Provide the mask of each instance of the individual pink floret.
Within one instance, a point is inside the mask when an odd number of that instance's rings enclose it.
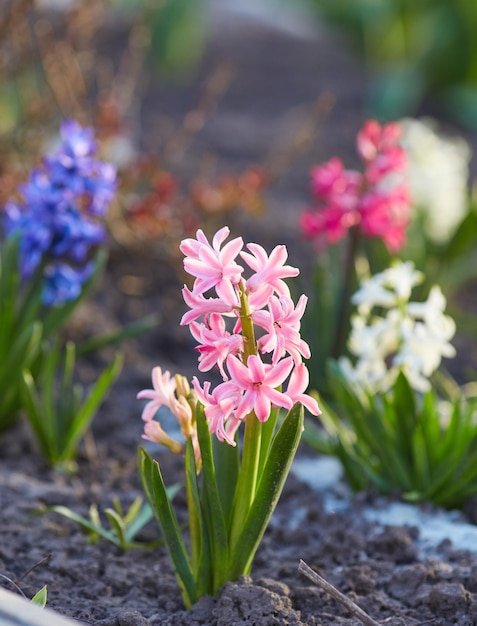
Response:
[[[204,410],[210,432],[216,435],[220,441],[226,441],[229,445],[236,446],[234,438],[237,430],[241,423],[241,420],[237,419],[235,412],[241,394],[233,383],[226,382],[219,385],[210,393],[211,382],[206,381],[202,388],[196,377],[193,377],[192,383],[198,399],[204,407]]]
[[[158,409],[163,406],[170,408],[176,387],[176,380],[172,378],[169,371],[162,372],[161,368],[157,366],[152,369],[152,377],[153,389],[142,390],[137,395],[137,399],[148,399],[149,401],[145,406],[142,412],[142,419],[147,422],[153,419]]]
[[[200,355],[199,360],[199,370],[203,372],[208,371],[217,366],[219,369],[224,379],[228,378],[224,368],[224,364],[229,354],[239,354],[243,349],[243,337],[238,334],[232,334],[227,331],[225,321],[222,316],[216,313],[212,313],[207,319],[207,323],[200,324],[196,322],[192,322],[189,326],[190,332],[199,344],[196,348]]]
[[[181,251],[187,254],[184,260],[184,267],[187,272],[196,278],[193,289],[194,294],[199,295],[204,293],[215,287],[218,296],[225,302],[234,303],[236,299],[234,288],[240,281],[243,268],[234,261],[243,247],[243,241],[240,237],[232,240],[221,249],[221,245],[230,232],[228,228],[224,227],[215,235],[211,246],[201,230],[197,230],[197,241],[190,239],[184,240],[180,247]]]
[[[237,293],[235,303],[226,302],[219,298],[206,298],[201,294],[196,294],[184,286],[182,293],[185,303],[190,307],[190,311],[186,312],[181,319],[180,325],[187,325],[201,316],[207,316],[216,313],[226,314],[231,313],[234,309],[239,307],[239,303]]]
[[[357,201],[357,197],[362,184],[362,176],[358,171],[344,169],[342,162],[339,158],[334,158],[329,161],[319,166],[314,167],[311,171],[311,189],[317,200],[322,201],[326,204],[339,207],[343,210],[351,211],[356,209]]]
[[[309,385],[309,374],[305,365],[301,363],[294,368],[291,374],[286,393],[292,399],[293,403],[300,403],[304,405],[310,413],[316,416],[322,414],[315,399],[305,393],[305,392]]]
[[[276,246],[268,256],[264,248],[258,244],[250,243],[247,246],[251,253],[245,252],[241,252],[241,256],[249,266],[255,273],[246,281],[246,289],[249,295],[249,299],[252,309],[256,309],[261,308],[267,304],[268,300],[273,293],[290,296],[289,288],[283,279],[296,276],[300,273],[298,269],[285,264],[288,257],[288,253],[286,247],[282,245]]]
[[[282,407],[289,410],[294,404],[289,396],[277,390],[288,376],[293,368],[293,359],[288,357],[273,365],[264,364],[258,355],[251,355],[245,366],[235,355],[230,355],[227,360],[227,366],[231,380],[244,393],[239,402],[235,412],[236,419],[243,419],[253,411],[258,419],[263,422],[267,421],[272,407]]]
[[[301,319],[304,313],[308,298],[303,294],[295,307],[292,299],[285,296],[272,296],[268,304],[268,310],[259,310],[252,314],[253,321],[268,332],[259,338],[258,345],[261,352],[266,353],[273,352],[272,362],[275,363],[288,353],[292,356],[295,364],[301,363],[302,357],[307,358],[311,357],[309,345],[300,337]]]

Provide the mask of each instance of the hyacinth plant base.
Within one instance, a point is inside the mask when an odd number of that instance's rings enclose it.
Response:
[[[385,526],[367,521],[360,513],[377,500],[372,493],[354,497],[346,509],[333,511],[325,506],[324,496],[291,474],[271,524],[258,551],[251,577],[224,585],[216,598],[205,597],[185,613],[177,583],[165,549],[121,551],[103,539],[92,545],[78,526],[56,514],[30,515],[41,506],[63,504],[85,517],[92,502],[101,508],[110,507],[115,496],[126,506],[142,493],[136,468],[136,450],[142,430],[137,392],[149,385],[153,365],[189,376],[195,374],[195,356],[188,332],[177,325],[183,305],[180,293],[181,280],[173,280],[176,271],[157,257],[133,258],[123,252],[113,256],[102,289],[78,315],[70,331],[74,337],[104,332],[151,312],[158,312],[163,323],[156,331],[127,346],[126,366],[114,390],[98,415],[86,445],[81,448],[76,476],[58,475],[44,466],[25,427],[20,423],[0,440],[0,573],[16,582],[30,598],[46,583],[49,609],[83,624],[102,626],[214,626],[357,625],[361,622],[297,571],[300,557],[366,611],[377,622],[391,626],[416,626],[422,623],[471,625],[477,623],[477,555],[453,548],[451,534],[430,553],[422,553],[418,531],[405,525]],[[363,70],[327,37],[301,39],[284,31],[236,25],[231,29],[219,22],[212,58],[233,57],[240,69],[227,97],[241,103],[237,108],[222,106],[201,141],[228,154],[226,124],[237,129],[248,160],[261,160],[285,119],[291,121],[290,138],[300,125],[289,113],[295,106],[313,102],[324,90],[331,90],[337,102],[321,128],[323,141],[309,159],[319,161],[331,154],[353,149],[353,138],[363,120],[359,112],[363,101]],[[273,203],[282,212],[263,223],[248,222],[248,238],[269,247],[284,242],[290,250],[290,260],[305,272],[312,260],[297,236],[296,217],[301,210],[308,178],[300,162],[287,178],[289,195],[279,189]],[[161,467],[170,484],[180,479],[181,460],[166,453],[161,454]],[[160,100],[180,121],[197,94]],[[243,126],[245,92],[256,114],[254,123]],[[157,539],[157,526],[151,522],[136,539],[147,541]],[[185,497],[180,493],[175,499],[182,522],[186,513]],[[89,375],[104,364],[95,359],[84,364]],[[157,94],[151,94],[150,120],[156,115]],[[113,43],[122,48],[123,38],[112,33]],[[0,587],[11,592],[14,588],[3,578]],[[297,460],[311,453],[301,445]],[[277,75],[280,81],[280,98],[274,87]],[[469,517],[475,522],[477,515],[469,504]],[[204,70],[204,77],[215,67],[213,63]],[[301,191],[298,201],[293,195],[293,188]],[[31,618],[20,623],[38,626]],[[467,343],[465,361],[472,357]],[[153,128],[146,115],[145,129]],[[19,618],[32,614],[27,608]],[[421,508],[433,514],[432,506]]]

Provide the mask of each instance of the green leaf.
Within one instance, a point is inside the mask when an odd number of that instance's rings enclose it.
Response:
[[[79,524],[88,533],[90,542],[95,543],[101,538],[106,539],[122,550],[155,547],[162,545],[163,541],[145,542],[134,542],[135,535],[153,518],[152,510],[148,503],[143,504],[143,499],[138,495],[124,515],[118,499],[113,498],[113,508],[104,509],[111,525],[111,529],[105,529],[102,525],[97,505],[93,504],[88,508],[89,519],[75,513],[69,508],[62,506],[55,506],[44,508],[41,512],[55,512]],[[168,496],[172,499],[180,487],[178,483],[167,489]]]
[[[166,489],[159,466],[142,447],[138,449],[138,468],[143,487],[153,512],[159,524],[164,537],[170,558],[175,567],[177,579],[181,588],[184,602],[187,608],[197,600],[196,585],[191,566],[182,537],[176,516]]]
[[[229,547],[227,527],[217,485],[216,473],[212,451],[211,437],[202,405],[198,402],[196,416],[198,437],[202,460],[202,504],[204,508],[204,514],[210,539],[211,547],[213,582],[213,592],[215,593],[228,579]]]
[[[93,535],[98,535],[117,546],[120,547],[117,538],[112,531],[102,527],[99,521],[99,516],[97,522],[86,518],[76,513],[67,507],[60,505],[54,505],[44,509],[44,512],[55,512],[80,525],[84,530]]]
[[[477,211],[475,206],[473,206],[469,199],[469,210],[462,221],[443,252],[443,255],[447,262],[452,259],[458,258],[462,260],[462,257],[470,251],[475,250],[475,234],[477,231]]]
[[[46,431],[42,413],[40,410],[40,400],[38,396],[34,381],[30,371],[24,371],[22,374],[22,380],[21,395],[24,408],[26,414],[30,425],[35,435],[43,455],[47,458],[55,457],[50,448],[50,439]]]
[[[122,354],[118,353],[93,386],[83,402],[83,389],[81,385],[73,385],[72,381],[75,359],[75,345],[70,342],[66,345],[64,359],[60,361],[61,346],[58,341],[46,349],[45,347],[36,386],[32,371],[24,371],[21,380],[21,395],[27,417],[40,445],[43,455],[51,465],[66,464],[73,460],[80,440],[93,418],[104,397],[121,371],[123,360]],[[62,377],[60,390],[56,389],[61,368]]]
[[[404,374],[400,372],[397,377],[393,387],[393,396],[390,405],[395,418],[394,422],[395,434],[395,444],[398,448],[398,452],[404,461],[411,465],[413,456],[412,449],[413,435],[415,431],[417,421],[415,395],[408,381]]]
[[[229,527],[233,506],[233,502],[240,468],[239,445],[233,446],[224,441],[219,441],[215,435],[212,439],[212,445],[213,455],[216,472],[217,487],[222,508],[227,527]]]
[[[75,415],[67,433],[65,446],[62,451],[62,460],[70,460],[74,455],[79,442],[93,418],[99,406],[112,385],[119,375],[123,365],[124,357],[122,353],[116,353],[115,358],[103,372],[91,390],[86,400]]]
[[[230,579],[234,580],[243,574],[249,573],[253,558],[277,504],[299,443],[304,421],[304,410],[302,405],[296,404],[287,415],[274,438],[253,503],[244,524],[242,532],[236,544],[231,547]]]
[[[194,449],[192,439],[188,438],[186,445],[185,461],[186,481],[189,521],[190,540],[191,546],[192,566],[197,587],[196,592],[198,598],[210,592],[213,586],[212,566],[211,555],[211,549],[208,526],[204,517],[197,480],[197,474]]]
[[[108,519],[116,535],[117,539],[117,545],[119,545],[120,549],[126,551],[129,545],[127,533],[127,529],[126,524],[124,520],[118,512],[110,508],[106,508],[104,512]]]
[[[38,606],[42,608],[44,608],[47,602],[47,585],[44,585],[33,597],[31,600],[31,603]]]
[[[405,440],[402,431],[409,432],[408,426],[400,426],[401,413],[387,397],[381,394],[373,395],[364,393],[357,385],[349,383],[341,371],[337,363],[329,363],[331,387],[339,410],[349,422],[350,427],[355,434],[355,442],[352,446],[354,458],[359,461],[362,470],[379,489],[387,491],[397,488],[408,490],[412,488],[412,465],[408,462],[411,454],[409,442]],[[401,384],[403,396],[399,401],[408,412],[414,401],[409,397],[405,379]],[[413,419],[408,415],[406,424]],[[402,453],[407,450],[407,457]],[[339,437],[343,434],[340,430]]]
[[[141,334],[150,330],[158,325],[160,319],[158,314],[152,314],[141,319],[122,326],[119,330],[111,333],[83,341],[77,345],[77,354],[82,355],[97,351],[105,347],[118,344],[123,341],[134,338]]]
[[[264,466],[268,457],[270,446],[274,436],[279,414],[279,408],[272,408],[268,420],[262,424],[260,447],[260,458],[258,470],[258,475],[262,474]]]

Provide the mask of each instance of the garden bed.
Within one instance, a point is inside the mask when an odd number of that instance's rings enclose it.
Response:
[[[336,506],[331,505],[326,491],[317,490],[292,473],[257,555],[251,577],[224,585],[216,598],[204,597],[187,613],[183,608],[178,585],[164,548],[122,552],[103,539],[93,545],[77,525],[54,513],[35,514],[46,506],[61,504],[84,516],[93,502],[103,511],[117,497],[125,508],[142,492],[136,468],[136,448],[141,442],[141,403],[134,398],[139,390],[150,386],[150,371],[154,365],[190,376],[194,374],[195,358],[189,332],[178,325],[182,310],[180,267],[154,245],[113,249],[105,277],[93,300],[79,311],[69,332],[79,337],[114,328],[152,312],[159,313],[160,323],[153,331],[126,346],[126,363],[122,375],[98,415],[79,457],[77,473],[67,476],[45,467],[25,426],[20,422],[0,440],[0,573],[15,582],[29,598],[45,584],[48,588],[48,607],[81,623],[108,626],[188,625],[235,626],[359,624],[349,611],[297,571],[301,558],[381,624],[409,626],[430,622],[435,626],[477,624],[477,554],[452,546],[452,535],[425,550],[415,524],[370,521],[365,511],[390,508],[393,503],[371,493],[350,497],[341,481],[330,487]],[[307,163],[317,162],[335,154],[353,154],[355,133],[363,121],[364,70],[345,54],[340,45],[325,36],[307,38],[252,23],[236,26],[219,21],[216,36],[205,56],[203,78],[224,55],[236,65],[237,77],[211,121],[184,159],[184,173],[190,171],[195,158],[206,149],[216,153],[222,165],[240,167],[254,161],[262,161],[272,152],[294,135],[308,106],[326,90],[334,93],[335,103],[307,157]],[[233,235],[243,234],[269,248],[280,242],[289,245],[289,260],[306,274],[312,264],[310,249],[301,245],[296,219],[308,200],[308,164],[295,160],[269,193],[270,209],[261,219],[237,217]],[[160,97],[164,112],[180,120],[191,104],[191,93],[178,88],[169,92],[153,87],[146,96],[144,128],[154,128],[155,110],[152,104]],[[168,484],[181,480],[180,459],[153,447]],[[112,353],[108,350],[83,364],[84,376],[91,379]],[[157,526],[151,521],[137,538],[147,541],[158,538]],[[185,497],[180,492],[175,499],[183,522],[186,514]],[[303,445],[297,454],[300,461],[313,453]],[[469,518],[454,516],[455,521],[476,520],[469,503]],[[5,578],[0,586],[14,590]],[[421,509],[433,515],[432,506]]]

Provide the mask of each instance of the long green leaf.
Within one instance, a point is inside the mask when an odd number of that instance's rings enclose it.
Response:
[[[67,438],[62,453],[63,460],[70,460],[74,455],[79,441],[93,418],[95,413],[114,381],[120,374],[122,367],[124,358],[122,353],[116,353],[115,358],[101,375],[93,387],[85,401],[75,416],[67,434]]]
[[[212,451],[211,437],[202,405],[198,402],[197,409],[197,431],[202,460],[202,478],[203,482],[202,489],[203,494],[202,503],[204,507],[204,515],[207,525],[211,546],[213,581],[213,592],[215,593],[228,579],[229,547],[227,527],[218,489],[214,461]]]
[[[166,543],[169,555],[176,571],[176,576],[182,591],[184,603],[188,608],[197,600],[196,585],[191,566],[182,537],[178,522],[165,486],[159,466],[142,447],[138,449],[138,468],[143,487],[153,512],[159,524]]]
[[[16,302],[19,297],[20,287],[20,281],[18,265],[18,237],[11,237],[3,244],[0,256],[0,354],[5,355],[14,335],[13,328],[18,333],[20,329],[16,319]]]
[[[213,583],[211,553],[211,549],[208,526],[204,517],[204,513],[200,498],[200,494],[198,484],[194,449],[192,439],[188,438],[186,445],[185,461],[186,479],[186,484],[188,503],[189,524],[192,562],[192,566],[197,587],[197,597],[213,592]]]
[[[40,400],[38,396],[34,381],[30,371],[26,370],[22,373],[22,378],[21,395],[24,409],[29,423],[35,435],[41,450],[46,459],[50,459],[54,457],[54,451],[51,450],[51,443],[44,426],[43,416],[40,410]]]
[[[45,512],[55,512],[80,525],[85,530],[94,535],[98,535],[110,542],[119,547],[118,539],[112,531],[104,528],[99,524],[94,523],[90,520],[76,513],[67,507],[60,505],[53,505],[45,509]]]
[[[147,316],[139,320],[130,323],[123,326],[118,330],[114,332],[83,341],[77,345],[77,354],[82,355],[96,351],[105,347],[111,346],[128,339],[131,339],[152,329],[158,325],[160,319],[159,315],[154,313]]]
[[[233,504],[234,496],[240,468],[239,445],[233,446],[224,441],[219,441],[217,437],[213,437],[212,442],[213,457],[216,470],[216,478],[220,501],[222,505],[223,512],[227,527],[229,527]]]
[[[104,512],[108,519],[116,535],[117,539],[117,543],[122,551],[126,551],[129,545],[127,533],[127,528],[124,520],[116,510],[109,508],[105,508]]]

